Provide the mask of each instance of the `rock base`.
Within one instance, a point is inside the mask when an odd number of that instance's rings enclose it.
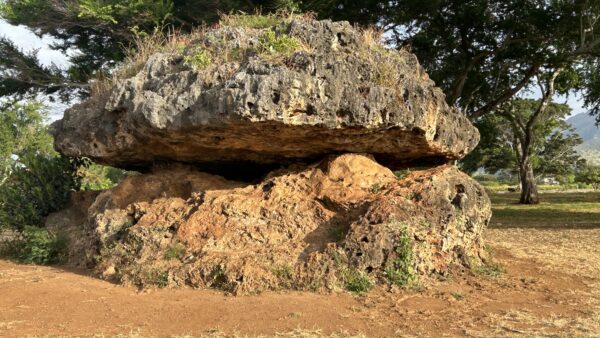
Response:
[[[71,235],[70,264],[91,268],[104,278],[145,287],[214,287],[238,294],[272,289],[361,290],[375,283],[406,285],[425,280],[435,274],[445,274],[453,268],[478,264],[485,255],[481,235],[491,216],[490,202],[482,187],[455,167],[446,165],[427,170],[411,172],[400,178],[368,156],[348,154],[329,158],[311,166],[286,169],[270,173],[259,185],[236,182],[183,167],[162,168],[152,173],[129,177],[116,187],[96,194],[82,194],[72,207],[48,218],[48,226],[66,229]]]

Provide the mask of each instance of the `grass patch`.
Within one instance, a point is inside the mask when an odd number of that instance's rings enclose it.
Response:
[[[473,272],[477,274],[484,275],[490,277],[497,278],[501,276],[501,275],[505,273],[505,269],[504,268],[500,263],[494,262],[489,262],[483,264],[475,265],[472,269]]]
[[[521,205],[517,203],[519,199],[519,193],[489,193],[492,202],[493,216],[489,228],[528,228],[551,229],[591,229],[600,227],[600,192],[572,193],[540,193],[541,203],[536,205]]]
[[[281,55],[288,56],[294,52],[300,49],[301,45],[299,40],[286,34],[282,33],[278,34],[272,30],[268,30],[260,36],[258,40],[259,44],[258,50],[259,54],[276,55]]]
[[[224,26],[237,27],[249,28],[256,29],[263,29],[275,26],[285,22],[286,20],[282,17],[278,15],[274,14],[268,14],[264,15],[260,14],[249,15],[244,13],[239,13],[237,14],[232,14],[222,15],[220,19],[220,24]]]

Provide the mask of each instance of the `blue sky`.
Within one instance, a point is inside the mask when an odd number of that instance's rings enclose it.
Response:
[[[0,35],[8,37],[24,50],[29,51],[35,49],[39,50],[38,55],[42,63],[48,65],[53,63],[61,67],[68,67],[68,56],[59,51],[53,50],[49,46],[54,40],[46,35],[42,38],[37,36],[27,28],[23,26],[15,26],[8,23],[0,18]],[[555,101],[563,103],[567,102],[572,109],[572,115],[585,112],[581,98],[575,95],[571,95],[567,98],[563,97],[556,97]],[[48,103],[51,114],[51,119],[53,120],[61,118],[64,110],[67,108],[64,104],[56,103]],[[531,97],[539,97],[539,93],[527,93],[522,96]]]

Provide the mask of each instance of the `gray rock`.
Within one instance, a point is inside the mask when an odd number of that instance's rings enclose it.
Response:
[[[157,162],[170,161],[193,163],[206,170],[237,170],[240,164],[254,164],[258,166],[281,165],[299,161],[314,161],[329,153],[371,153],[379,162],[392,168],[425,163],[443,163],[463,157],[475,147],[479,139],[477,130],[462,113],[448,106],[442,93],[428,77],[412,54],[405,51],[392,51],[372,42],[346,22],[297,20],[271,28],[280,37],[290,36],[302,42],[302,47],[287,55],[267,55],[259,52],[261,37],[268,31],[228,26],[212,30],[183,53],[160,53],[151,56],[136,76],[118,81],[108,93],[97,95],[67,110],[63,119],[54,124],[55,146],[58,151],[68,156],[86,156],[100,163],[126,168],[147,168]],[[188,65],[184,56],[201,49],[211,52],[213,61],[206,69],[197,70]],[[230,61],[222,55],[233,50],[242,51],[243,59]]]

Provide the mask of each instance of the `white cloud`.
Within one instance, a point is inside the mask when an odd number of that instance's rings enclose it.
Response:
[[[12,25],[0,18],[0,36],[4,36],[8,38],[25,51],[30,51],[35,49],[39,49],[39,52],[38,56],[42,64],[49,65],[53,63],[62,68],[66,68],[69,64],[68,57],[69,56],[59,51],[53,50],[48,46],[56,40],[48,36],[39,37],[27,28],[23,26],[18,26]]]
[[[51,49],[49,45],[56,41],[48,36],[39,37],[30,30],[24,26],[18,26],[12,25],[0,18],[0,36],[6,37],[15,43],[17,46],[25,51],[30,51],[38,49],[38,58],[42,64],[47,66],[54,64],[62,68],[66,68],[70,65],[68,55],[56,50]],[[50,120],[53,121],[62,118],[63,112],[68,106],[59,102],[53,102],[43,97],[38,97],[48,107],[50,114]]]

